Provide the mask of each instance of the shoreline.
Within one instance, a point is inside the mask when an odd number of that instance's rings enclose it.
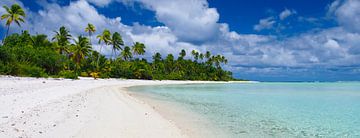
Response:
[[[173,81],[135,80],[113,79],[103,79],[95,80],[91,78],[83,78],[77,80],[46,78],[12,77],[13,76],[0,76],[0,100],[2,105],[0,108],[0,137],[100,137],[189,137],[191,135],[181,131],[172,120],[169,120],[142,100],[128,95],[127,87],[145,85],[185,84],[200,83],[213,83],[215,82],[197,81]]]
[[[222,137],[230,137],[224,132],[226,131],[219,128],[207,118],[196,112],[181,106],[180,104],[173,101],[170,101],[163,99],[159,96],[147,93],[142,93],[141,91],[129,90],[135,87],[142,87],[140,86],[133,86],[126,88],[127,92],[130,96],[140,100],[144,102],[151,107],[166,119],[174,123],[180,130],[186,134],[191,137],[205,137],[209,138]],[[183,85],[181,84],[173,84],[176,85]],[[191,84],[196,84],[195,82]]]

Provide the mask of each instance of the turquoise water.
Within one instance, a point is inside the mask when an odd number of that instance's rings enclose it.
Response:
[[[170,101],[197,113],[211,121],[214,125],[228,133],[233,137],[245,136],[278,137],[360,137],[360,83],[344,83],[255,83],[241,84],[237,83],[225,84],[202,84],[180,85],[154,86],[144,86],[131,88],[132,91],[150,94],[158,97],[162,100]]]

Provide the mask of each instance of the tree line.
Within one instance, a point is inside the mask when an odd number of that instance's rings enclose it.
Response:
[[[221,66],[229,61],[223,55],[212,55],[208,50],[205,54],[194,50],[188,53],[184,49],[180,51],[177,59],[172,53],[164,56],[157,52],[152,57],[152,62],[148,62],[146,58],[140,58],[146,53],[146,47],[144,43],[136,42],[131,46],[126,46],[119,32],[112,32],[106,29],[96,36],[97,42],[100,46],[99,51],[94,50],[92,46],[93,42],[91,42],[94,33],[97,31],[95,26],[89,23],[84,30],[89,35],[72,36],[69,30],[63,26],[54,32],[54,36],[49,39],[47,35],[41,34],[32,35],[27,31],[22,31],[20,34],[16,33],[9,35],[10,26],[14,23],[21,27],[21,23],[25,22],[26,15],[23,9],[19,5],[15,4],[10,7],[4,6],[6,13],[1,16],[1,20],[6,20],[6,24],[7,30],[4,39],[0,48],[0,74],[9,75],[39,77],[62,77],[76,79],[78,76],[100,78],[117,78],[140,79],[173,80],[234,80],[231,72],[223,70]],[[104,47],[111,47],[111,55],[107,56],[101,54]],[[192,58],[185,58],[188,54]]]

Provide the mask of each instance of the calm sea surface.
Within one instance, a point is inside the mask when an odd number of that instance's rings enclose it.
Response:
[[[360,82],[338,82],[336,83],[251,83],[241,84],[237,83],[223,84],[202,84],[180,85],[154,86],[143,86],[130,88],[130,90],[140,93],[150,94],[164,100],[169,101],[193,111],[207,119],[215,126],[227,132],[232,137],[246,136],[251,137],[360,137]]]

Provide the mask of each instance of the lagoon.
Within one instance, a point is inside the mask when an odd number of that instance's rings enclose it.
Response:
[[[154,100],[161,101],[172,104],[176,107],[186,108],[193,113],[199,115],[220,131],[225,132],[226,136],[220,134],[216,137],[311,137],[360,137],[360,82],[340,82],[318,83],[270,83],[262,82],[260,83],[246,83],[200,84],[167,85],[151,86],[140,86],[128,88],[134,93],[146,95]]]

